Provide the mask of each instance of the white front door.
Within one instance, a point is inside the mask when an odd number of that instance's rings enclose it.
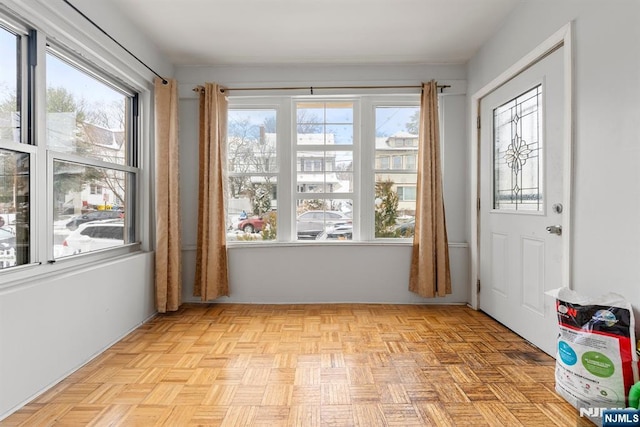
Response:
[[[563,46],[527,69],[483,98],[480,103],[481,124],[480,137],[480,209],[479,213],[480,283],[479,305],[482,310],[549,354],[554,355],[557,336],[556,316],[553,298],[544,295],[545,291],[562,286],[562,261],[563,237],[560,230],[562,222],[563,185],[564,97]]]

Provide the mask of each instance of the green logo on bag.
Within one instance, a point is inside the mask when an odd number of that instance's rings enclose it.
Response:
[[[583,366],[592,374],[604,378],[612,376],[615,370],[615,368],[612,361],[604,355],[598,352],[590,351],[583,354],[581,359]]]

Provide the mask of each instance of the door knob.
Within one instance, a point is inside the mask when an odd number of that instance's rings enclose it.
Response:
[[[546,231],[550,234],[555,234],[559,236],[562,234],[562,226],[560,225],[554,225],[546,227]]]

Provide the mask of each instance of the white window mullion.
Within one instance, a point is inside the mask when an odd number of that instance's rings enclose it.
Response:
[[[91,166],[100,168],[118,170],[118,171],[135,173],[139,172],[139,168],[131,166],[108,162],[72,154],[57,152],[49,150],[48,152],[57,160],[73,163],[81,164],[85,166]]]
[[[370,241],[374,239],[374,187],[375,183],[373,167],[375,148],[375,108],[368,97],[362,100],[360,111],[361,115],[360,121],[361,137],[359,147],[359,166],[360,172],[359,187],[357,191],[359,194],[359,199],[358,208],[360,212],[358,216],[360,218],[359,233],[355,235],[362,241]]]
[[[42,263],[53,259],[53,233],[49,231],[53,230],[53,171],[47,154],[46,131],[47,126],[46,97],[46,35],[39,31],[37,41],[37,50],[36,54],[37,64],[35,68],[34,97],[35,106],[31,105],[33,117],[33,142],[37,151],[33,179],[34,193],[31,199],[32,239],[32,252],[35,256],[34,261]]]
[[[278,136],[277,152],[279,168],[278,179],[278,236],[277,240],[287,242],[292,240],[292,236],[291,225],[292,223],[293,189],[296,180],[292,180],[292,164],[295,160],[295,155],[292,156],[292,112],[292,107],[290,98],[280,98],[278,108],[276,129]],[[295,171],[295,163],[293,165]]]
[[[362,126],[362,116],[361,112],[362,106],[360,100],[353,100],[353,149],[352,153],[353,185],[352,206],[353,230],[353,235],[352,239],[357,240],[361,240],[361,222],[363,213],[361,200],[361,166]],[[361,219],[356,221],[356,218]]]
[[[277,117],[278,197],[278,242],[297,242],[298,214],[305,209],[314,210],[312,201],[326,201],[327,210],[352,210],[353,240],[366,242],[377,240],[375,228],[375,192],[376,178],[392,180],[394,184],[391,190],[402,194],[399,209],[405,217],[399,219],[396,224],[387,225],[380,235],[390,235],[395,227],[411,221],[412,177],[415,160],[408,157],[417,148],[415,131],[412,126],[404,126],[411,120],[408,114],[419,108],[419,98],[416,94],[391,96],[291,97],[252,97],[231,99],[230,109],[267,109],[279,104]],[[305,109],[308,116],[299,123],[311,126],[303,131],[304,136],[298,136],[298,114]],[[300,219],[300,223],[311,220],[317,212]],[[340,172],[350,161],[352,172]],[[322,135],[333,140],[323,144]],[[304,209],[298,209],[298,204],[305,200]],[[345,188],[347,178],[352,189]],[[343,183],[343,187],[338,188],[335,183]],[[237,175],[253,175],[248,172]]]

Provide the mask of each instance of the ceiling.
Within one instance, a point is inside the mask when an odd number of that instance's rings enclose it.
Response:
[[[521,0],[104,0],[111,2],[152,40],[175,66],[313,63],[413,63],[452,64],[465,63],[498,28],[509,13]]]

